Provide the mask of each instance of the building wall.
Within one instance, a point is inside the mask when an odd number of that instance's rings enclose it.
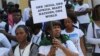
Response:
[[[20,8],[23,12],[24,8],[28,7],[28,0],[19,0],[20,6]]]
[[[91,0],[84,0],[84,2],[89,4],[90,8],[92,8],[92,4]]]
[[[24,8],[28,7],[28,0],[7,0],[7,4],[9,2],[13,2],[15,5],[16,3],[19,4],[21,10],[23,11]]]
[[[16,3],[19,4],[19,0],[7,0],[7,4],[9,2],[13,2],[15,5]]]

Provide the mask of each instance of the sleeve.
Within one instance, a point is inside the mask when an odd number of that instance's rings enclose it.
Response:
[[[97,39],[93,37],[93,32],[92,23],[90,23],[88,27],[87,34],[87,42],[88,42],[92,44],[100,44],[100,39]]]
[[[71,52],[79,54],[78,50],[77,49],[71,40],[67,40],[67,44],[68,48]]]
[[[48,54],[50,50],[51,46],[40,46],[39,49],[39,54],[45,55],[49,55]]]
[[[5,35],[4,34],[0,34],[0,38],[1,36],[2,38],[1,42],[4,47],[10,49],[11,49],[11,45],[9,41]]]
[[[9,50],[10,49],[6,48],[1,47],[0,50],[0,56],[8,56]]]
[[[79,37],[83,37],[84,34],[82,30],[80,28],[79,30],[78,34],[79,32]]]
[[[43,52],[44,48],[45,47],[41,46],[39,48],[39,54],[45,54],[45,53],[44,50]]]
[[[22,16],[22,21],[26,21],[26,9],[24,9]]]
[[[30,8],[25,8],[22,15],[22,21],[26,22],[28,19],[30,15],[29,14]]]

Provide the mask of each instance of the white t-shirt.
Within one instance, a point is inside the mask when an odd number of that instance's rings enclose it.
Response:
[[[0,47],[0,56],[9,56],[8,53],[9,53],[9,49],[7,48]]]
[[[63,46],[67,48],[72,52],[79,54],[77,49],[73,43],[72,41],[68,40],[67,39],[66,44],[62,44]],[[47,45],[49,46],[40,46],[39,49],[39,54],[43,54],[43,55],[47,56],[51,48],[51,45]],[[59,48],[58,48],[56,52],[56,56],[66,56],[63,51]]]
[[[80,29],[74,28],[74,31],[69,33],[67,32],[65,31],[67,30],[62,30],[62,32],[60,33],[68,35],[73,42],[77,48],[79,52],[79,56],[84,56],[80,45],[80,36],[81,38],[84,34]]]
[[[90,23],[90,19],[88,13],[87,14],[79,16],[77,16],[78,21],[79,19],[80,24],[89,23]],[[76,11],[80,12],[85,11],[88,7],[89,9],[89,5],[88,4],[84,4],[82,5],[76,4],[75,7],[74,11]]]
[[[26,22],[29,18],[30,17],[29,12],[30,12],[30,8],[28,7],[29,8],[25,8],[22,15],[22,21]]]
[[[0,44],[4,46],[0,46],[0,55],[5,55],[3,54],[8,55],[9,52],[11,48],[11,45],[7,38],[4,34],[0,33]]]
[[[10,33],[11,31],[11,35],[16,36],[15,32],[16,28],[20,25],[25,25],[25,22],[21,21],[20,21],[16,24],[14,24],[13,28],[12,26]],[[15,41],[11,41],[12,46],[15,46],[16,44],[16,42]]]
[[[91,22],[88,27],[87,34],[87,41],[92,44],[95,44],[95,53],[100,53],[100,44],[99,46],[100,42],[100,27],[98,26],[94,23],[94,30],[94,34],[93,35],[93,31],[92,24]],[[94,35],[95,34],[95,37],[94,39]]]
[[[1,23],[0,21],[0,30],[5,30],[5,28],[6,22],[2,21]]]
[[[28,44],[24,49],[20,49],[19,46],[19,45],[15,48],[14,52],[14,56],[20,56],[20,53],[21,53],[21,56],[29,56],[30,52],[30,50],[32,43]],[[21,51],[21,52],[20,52],[20,51]]]
[[[38,45],[39,45],[39,44],[41,40],[42,30],[40,30],[40,32],[36,35],[32,35],[32,40],[31,38],[32,43],[34,43]]]

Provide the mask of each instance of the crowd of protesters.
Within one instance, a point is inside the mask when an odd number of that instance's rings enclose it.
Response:
[[[34,24],[33,20],[31,7],[30,2],[32,0],[28,0],[28,3],[29,7],[25,8],[23,12],[19,9],[19,5],[18,4],[8,3],[7,8],[8,9],[0,10],[0,56],[87,56],[87,41],[93,47],[92,52],[92,56],[100,56],[100,21],[100,4],[99,4],[92,8],[89,7],[89,5],[83,2],[85,0],[65,0],[65,5],[67,13],[67,18],[58,21],[46,22]]]

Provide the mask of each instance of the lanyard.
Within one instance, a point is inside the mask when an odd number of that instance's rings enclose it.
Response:
[[[23,56],[23,54],[25,50],[25,47],[22,52],[22,54],[20,48],[19,50],[20,56]]]

